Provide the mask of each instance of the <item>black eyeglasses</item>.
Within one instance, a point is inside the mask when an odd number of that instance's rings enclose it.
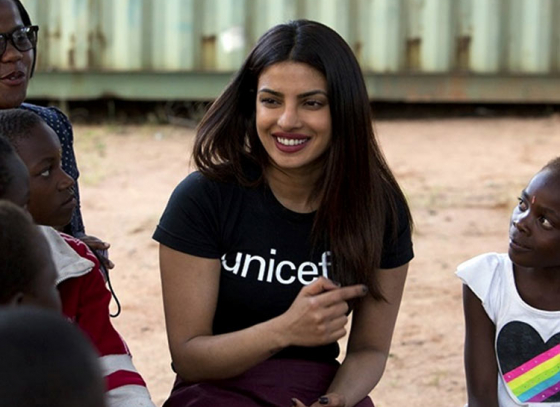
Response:
[[[11,41],[12,44],[18,51],[23,52],[28,51],[32,49],[36,46],[37,42],[37,33],[40,27],[33,25],[35,26],[29,26],[21,27],[17,28],[10,33],[0,33],[0,56],[3,55],[7,48],[8,41]]]

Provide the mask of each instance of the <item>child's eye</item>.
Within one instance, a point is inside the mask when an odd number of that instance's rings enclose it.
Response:
[[[540,223],[542,224],[543,228],[549,230],[549,229],[553,229],[553,226],[549,220],[543,217],[540,217],[539,220]]]
[[[521,211],[525,211],[527,209],[527,205],[523,199],[522,198],[518,198],[518,207]]]
[[[41,177],[45,177],[45,178],[50,176],[51,170],[50,166],[49,168],[44,170],[39,174]]]

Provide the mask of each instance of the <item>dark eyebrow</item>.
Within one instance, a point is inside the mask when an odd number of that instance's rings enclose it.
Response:
[[[38,168],[41,168],[45,166],[45,165],[49,165],[53,164],[56,160],[55,158],[49,157],[50,158],[45,158],[35,164],[30,170],[37,171]]]
[[[321,90],[317,89],[319,90],[312,90],[298,95],[298,99],[302,99],[307,97],[312,96],[319,94],[326,96],[324,97],[329,97],[325,91]],[[282,97],[283,95],[282,93],[272,90],[268,88],[263,88],[258,90],[258,93],[261,93],[266,92],[278,97]]]
[[[555,210],[545,207],[541,207],[542,212],[547,215],[551,216],[557,219],[558,220],[560,220],[560,218],[558,214]]]
[[[540,206],[542,212],[547,215],[551,215],[557,219],[560,220],[560,217],[558,213],[554,210],[550,208],[541,206],[541,208]],[[523,190],[521,194],[523,199],[527,201],[530,201],[528,193],[527,194],[526,190]]]
[[[263,88],[258,90],[258,93],[269,93],[275,96],[282,96],[282,93],[274,91],[270,89],[266,88]]]

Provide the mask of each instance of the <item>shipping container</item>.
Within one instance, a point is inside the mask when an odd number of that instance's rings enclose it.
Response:
[[[363,69],[371,99],[394,101],[555,103],[560,101],[560,0],[23,0],[34,23],[40,25],[37,72],[30,88],[30,97],[69,100],[109,97],[143,100],[211,100],[219,94],[259,37],[271,26],[293,19],[304,18],[320,21],[336,30],[352,47]]]

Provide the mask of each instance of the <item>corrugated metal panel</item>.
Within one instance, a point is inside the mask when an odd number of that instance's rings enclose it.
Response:
[[[371,99],[409,101],[515,102],[560,103],[560,0],[23,0],[34,22],[41,26],[38,69],[29,91],[29,97],[67,100],[106,97],[158,100],[207,100],[216,97],[237,69],[260,35],[273,25],[293,19],[306,18],[323,22],[341,34],[353,49],[364,71]]]
[[[321,21],[338,31],[353,47],[365,71],[382,73],[414,72],[437,73],[471,72],[480,73],[557,73],[560,66],[560,1],[556,0],[23,0],[33,19],[41,27],[39,70],[175,71],[207,70],[212,71],[235,71],[260,35],[274,24],[301,17]]]

